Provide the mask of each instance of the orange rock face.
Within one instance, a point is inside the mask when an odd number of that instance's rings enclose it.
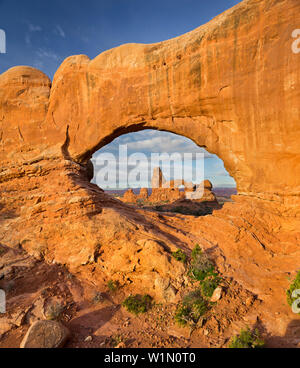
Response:
[[[149,202],[153,203],[170,202],[175,201],[181,198],[184,198],[185,195],[184,192],[179,192],[181,191],[177,188],[155,188],[157,189],[153,189],[151,194],[149,198]]]
[[[164,294],[161,279],[168,280],[174,298],[184,283],[184,270],[168,253],[178,248],[189,251],[197,241],[204,249],[211,251],[220,270],[257,295],[263,304],[257,311],[270,331],[283,335],[287,324],[296,317],[285,303],[285,290],[289,284],[287,277],[299,269],[300,249],[300,127],[300,56],[292,52],[292,31],[299,27],[300,4],[298,0],[245,0],[207,24],[178,38],[151,45],[128,44],[105,52],[92,60],[83,55],[68,57],[56,72],[53,83],[40,71],[27,67],[15,67],[0,75],[0,189],[0,238],[2,243],[12,247],[20,245],[29,252],[50,262],[62,263],[86,279],[100,285],[105,278],[113,276],[125,285],[134,285],[136,290],[145,291],[158,298]],[[173,132],[189,138],[223,160],[226,168],[236,181],[239,192],[233,204],[227,204],[213,215],[197,218],[169,217],[132,208],[108,196],[100,189],[89,182],[90,170],[89,160],[94,152],[122,134],[150,128]]]
[[[122,197],[122,201],[126,202],[127,203],[136,203],[137,201],[137,197],[133,191],[132,189],[128,189],[124,194],[123,199]]]
[[[148,198],[148,189],[146,188],[141,188],[138,198],[142,200],[147,200]]]

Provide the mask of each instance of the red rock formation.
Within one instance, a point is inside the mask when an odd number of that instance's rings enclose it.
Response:
[[[148,199],[148,189],[146,188],[141,188],[140,192],[138,196],[138,200],[139,199],[144,201]]]
[[[133,283],[136,289],[145,289],[153,295],[161,295],[156,279],[168,278],[173,288],[181,288],[184,269],[178,270],[178,263],[170,259],[165,249],[191,248],[196,240],[204,249],[214,249],[216,261],[222,272],[256,294],[263,303],[257,310],[269,330],[279,335],[284,333],[287,323],[296,317],[285,303],[285,290],[288,285],[287,276],[299,269],[300,215],[300,135],[299,124],[300,56],[291,52],[291,32],[300,26],[296,16],[300,11],[299,0],[245,0],[207,24],[178,38],[152,45],[129,44],[104,52],[93,60],[84,55],[68,57],[57,71],[52,84],[44,74],[33,68],[15,67],[0,75],[0,128],[1,242],[12,247],[20,245],[30,253],[42,253],[47,261],[63,263],[94,283],[101,283],[105,275],[118,275],[122,283]],[[169,131],[186,136],[223,160],[227,170],[236,181],[239,195],[235,196],[235,203],[226,205],[211,216],[184,221],[179,217],[162,219],[159,215],[135,210],[109,197],[89,181],[88,161],[94,152],[122,134],[148,128]],[[152,262],[155,258],[155,273]]]
[[[185,198],[185,193],[180,191],[178,188],[156,188],[158,189],[153,189],[148,201],[155,204],[157,203],[168,202],[173,202],[181,198]]]
[[[122,201],[126,202],[127,203],[136,203],[137,201],[137,197],[133,191],[132,189],[128,189],[124,194],[123,199],[122,197]]]
[[[154,186],[150,196],[148,194],[148,188],[141,188],[139,195],[135,194],[132,189],[128,189],[121,200],[126,203],[137,203],[138,200],[146,201],[151,204],[158,204],[171,203],[178,200],[187,199],[197,200],[199,202],[213,202],[212,205],[215,209],[219,207],[215,194],[211,191],[213,187],[211,182],[207,179],[197,186],[192,183],[188,183],[181,179],[176,180],[166,181],[160,168],[158,167],[153,169],[153,174],[151,182]],[[184,190],[180,191],[179,188],[183,185],[185,186]],[[187,205],[188,201],[185,202]]]

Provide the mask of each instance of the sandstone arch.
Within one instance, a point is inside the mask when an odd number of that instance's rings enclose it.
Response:
[[[271,311],[280,307],[286,321],[291,316],[281,302],[287,282],[285,273],[298,268],[299,251],[300,131],[299,126],[300,56],[291,52],[291,32],[299,26],[300,4],[298,0],[245,0],[207,24],[180,37],[153,45],[125,45],[105,52],[92,60],[83,55],[68,57],[59,68],[52,83],[41,71],[27,67],[13,68],[0,75],[0,125],[1,241],[12,246],[20,245],[34,253],[37,246],[46,247],[45,257],[50,261],[61,262],[81,272],[95,282],[101,280],[101,273],[94,273],[92,264],[97,263],[102,272],[113,273],[114,267],[129,253],[135,261],[137,245],[163,256],[157,267],[159,276],[179,280],[181,275],[176,265],[168,264],[165,249],[156,239],[164,240],[166,247],[179,246],[190,248],[194,239],[187,234],[191,233],[207,248],[218,247],[220,268],[231,275],[243,285],[259,295],[269,306],[270,328],[277,329]],[[228,172],[236,181],[239,194],[234,205],[226,206],[217,214],[187,225],[176,219],[176,226],[189,226],[185,234],[172,233],[171,227],[157,217],[135,211],[108,197],[88,181],[87,162],[94,152],[122,134],[149,128],[168,131],[188,137],[222,159]],[[134,276],[145,285],[153,279],[152,269],[146,254],[140,271]],[[124,281],[132,270],[127,264],[123,271]],[[99,244],[104,247],[104,258],[100,260]],[[111,258],[112,266],[104,263]]]
[[[65,60],[56,73],[50,90],[50,81],[37,70],[16,68],[1,75],[1,89],[8,89],[11,95],[2,92],[1,104],[2,124],[2,160],[13,151],[19,156],[26,145],[45,155],[60,155],[68,134],[68,155],[78,162],[86,161],[92,153],[122,133],[148,128],[167,130],[190,138],[210,152],[217,154],[224,162],[227,170],[236,180],[239,192],[263,195],[267,194],[295,192],[299,189],[299,134],[298,123],[300,119],[298,106],[299,76],[299,57],[291,52],[291,32],[297,25],[293,15],[298,13],[298,1],[246,0],[198,29],[175,39],[152,45],[129,44],[108,51],[91,60],[86,56],[73,56]],[[22,105],[29,110],[27,116],[22,110],[22,118],[17,115]],[[276,18],[282,20],[276,24],[269,20]],[[4,105],[8,98],[15,102]],[[17,150],[12,147],[16,141],[19,146]],[[285,176],[277,175],[284,170]]]

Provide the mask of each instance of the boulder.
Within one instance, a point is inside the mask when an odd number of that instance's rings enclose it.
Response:
[[[70,334],[68,329],[59,322],[47,320],[39,321],[32,324],[23,339],[20,346],[22,348],[62,348],[68,339]]]
[[[223,288],[221,287],[217,287],[214,291],[212,296],[210,300],[212,302],[216,302],[221,299],[223,291]]]

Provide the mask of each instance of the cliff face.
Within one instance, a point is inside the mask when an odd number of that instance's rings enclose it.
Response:
[[[0,75],[0,128],[1,242],[11,246],[20,245],[30,252],[64,264],[99,283],[106,274],[118,274],[123,283],[143,281],[143,286],[159,295],[153,284],[153,268],[147,256],[137,260],[138,250],[146,244],[156,262],[156,277],[169,278],[177,288],[182,271],[162,254],[167,250],[159,244],[162,240],[170,250],[179,247],[190,249],[196,241],[206,249],[214,246],[218,251],[217,262],[223,272],[254,292],[268,304],[270,315],[279,308],[287,320],[292,317],[288,307],[281,306],[288,274],[299,268],[300,180],[300,94],[300,56],[292,52],[292,31],[299,27],[300,4],[298,0],[245,0],[207,24],[178,38],[151,45],[128,44],[108,51],[91,60],[84,55],[67,57],[55,75],[53,83],[40,71],[27,67],[15,67]],[[122,134],[147,128],[170,131],[187,137],[221,158],[231,176],[235,178],[238,188],[235,204],[229,204],[211,216],[194,220],[183,221],[180,216],[170,222],[160,216],[136,210],[108,197],[97,187],[89,183],[89,159],[94,152]],[[285,327],[270,323],[270,328],[279,331]],[[174,232],[174,227],[185,229],[182,233]]]

